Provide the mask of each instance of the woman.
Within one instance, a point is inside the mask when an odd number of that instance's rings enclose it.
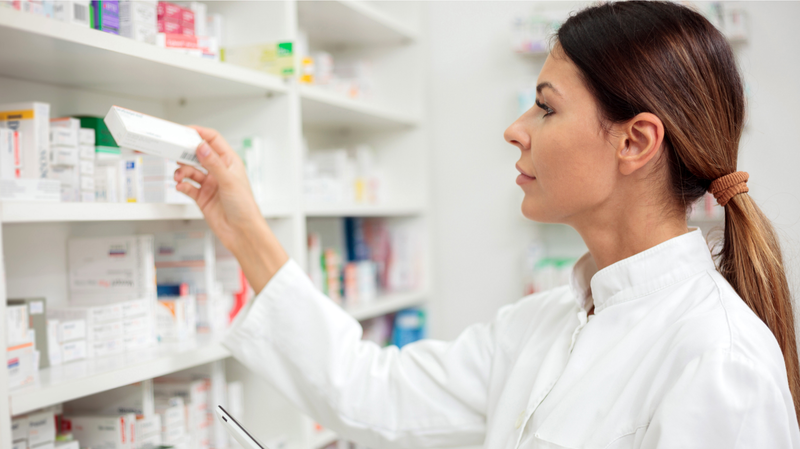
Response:
[[[579,232],[590,251],[576,263],[571,285],[534,295],[502,309],[491,323],[472,325],[454,342],[422,341],[398,350],[360,341],[360,326],[314,288],[301,269],[289,259],[261,217],[250,194],[243,165],[216,131],[198,128],[205,141],[197,153],[208,175],[186,166],[176,171],[176,179],[192,178],[200,188],[182,182],[177,189],[197,200],[210,226],[237,257],[258,296],[238,318],[225,342],[236,358],[266,378],[300,408],[342,436],[375,447],[427,447],[482,444],[488,448],[800,448],[797,412],[800,382],[791,303],[778,243],[771,226],[746,192],[747,174],[736,171],[737,153],[745,115],[742,83],[730,48],[723,36],[701,15],[674,3],[624,2],[591,7],[570,18],[558,31],[556,43],[539,76],[536,105],[508,128],[504,138],[520,150],[518,182],[525,194],[521,209],[531,220],[569,224]],[[710,190],[727,213],[718,270],[700,231],[687,229],[687,209]]]

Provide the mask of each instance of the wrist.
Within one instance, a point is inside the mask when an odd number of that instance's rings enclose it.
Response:
[[[263,289],[272,277],[288,260],[288,256],[279,241],[269,227],[265,219],[259,216],[257,220],[250,220],[237,226],[238,237],[234,246],[231,250],[239,262],[246,277],[251,286],[257,294]]]

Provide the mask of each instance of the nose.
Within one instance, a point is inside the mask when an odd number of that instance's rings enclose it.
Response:
[[[504,135],[505,141],[517,147],[522,151],[529,150],[531,141],[530,136],[522,123],[522,117],[520,117],[505,130]]]

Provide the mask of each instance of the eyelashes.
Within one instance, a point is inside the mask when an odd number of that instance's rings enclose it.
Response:
[[[550,108],[550,107],[542,103],[538,100],[535,100],[535,105],[544,111],[545,111],[544,117],[546,117],[550,115],[555,112]]]

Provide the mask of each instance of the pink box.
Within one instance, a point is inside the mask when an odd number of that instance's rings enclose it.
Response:
[[[183,13],[183,8],[175,4],[167,2],[158,2],[157,9],[157,16],[159,21],[164,18],[168,19],[172,19],[178,22],[182,20]]]
[[[168,48],[197,49],[198,45],[197,38],[193,36],[188,36],[180,34],[161,34],[157,35],[158,45]]]
[[[159,19],[157,23],[158,31],[159,33],[174,34],[184,34],[182,26],[180,22],[172,20],[166,19]]]
[[[181,8],[181,20],[184,26],[189,25],[193,27],[195,22],[195,18],[194,11],[191,10],[186,8]]]

